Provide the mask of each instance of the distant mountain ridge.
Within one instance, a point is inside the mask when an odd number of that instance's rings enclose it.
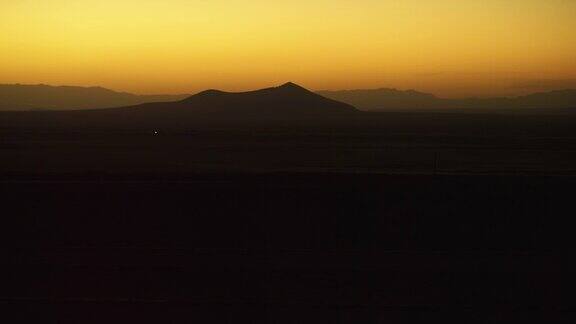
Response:
[[[407,90],[403,91],[392,88],[380,88],[376,89],[359,89],[349,90],[329,91],[331,90],[318,91],[317,93],[323,96],[351,104],[362,110],[377,110],[381,108],[393,107],[399,109],[408,109],[423,106],[429,106],[431,102],[435,102],[440,99],[434,96],[434,95],[413,90]]]
[[[139,95],[123,92],[118,92],[100,87],[58,86],[42,85],[0,84],[0,111],[57,110],[66,110],[89,109],[117,107],[139,104],[149,102],[174,101],[180,100],[190,95]]]
[[[507,109],[563,109],[576,108],[576,89],[569,89],[535,93],[529,95],[509,98],[505,97],[452,99],[440,98],[433,95],[412,90],[403,91],[395,89],[380,88],[382,89],[366,89],[331,91],[317,91],[323,96],[351,104],[362,110],[371,111],[438,109],[484,109],[488,110]]]
[[[195,102],[208,104],[212,99],[213,110],[220,109],[217,101],[236,100],[245,105],[259,103],[255,101],[251,103],[249,98],[257,93],[262,98],[266,97],[265,93],[278,88],[282,88],[284,93],[288,89],[304,91],[309,94],[313,92],[291,83],[279,87],[236,93],[217,90],[206,90],[192,96],[188,94],[176,95],[139,95],[123,92],[119,92],[99,87],[56,86],[42,85],[0,85],[0,111],[63,110],[78,110],[123,107],[158,102],[178,102],[183,100],[189,103]],[[474,98],[452,99],[441,98],[432,94],[411,90],[401,90],[389,88],[364,89],[329,91],[320,91],[314,92],[326,98],[345,103],[365,111],[449,110],[454,109],[486,111],[492,111],[501,110],[506,111],[523,109],[530,110],[576,110],[576,90],[570,89],[543,92],[517,97]],[[291,101],[290,96],[284,96],[283,101]],[[295,105],[296,101],[289,104]]]

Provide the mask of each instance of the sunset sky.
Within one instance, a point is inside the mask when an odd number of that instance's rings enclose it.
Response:
[[[0,0],[0,83],[11,83],[100,86],[138,93],[188,93],[210,88],[235,91],[270,86],[292,80],[312,89],[339,89],[393,87],[403,89],[411,88],[448,97],[471,96],[514,95],[556,88],[576,87],[576,0],[304,0],[281,1],[255,0]]]

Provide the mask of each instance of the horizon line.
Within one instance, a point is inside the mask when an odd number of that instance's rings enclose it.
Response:
[[[185,92],[161,93],[163,92],[145,93],[128,91],[99,85],[61,84],[39,83],[23,83],[19,82],[11,83],[0,83],[0,86],[44,86],[56,88],[67,88],[102,89],[121,94],[127,94],[139,96],[172,96],[193,95],[208,91],[213,90],[231,93],[239,93],[279,87],[291,84],[304,88],[315,93],[324,92],[362,91],[391,90],[401,92],[415,92],[433,96],[439,99],[472,99],[495,98],[515,98],[522,97],[533,94],[546,93],[561,91],[565,91],[576,90],[576,87],[561,87],[544,90],[545,89],[531,91],[526,94],[506,96],[484,96],[480,95],[458,96],[453,97],[449,96],[439,96],[432,92],[423,91],[413,88],[403,88],[379,86],[381,87],[351,88],[327,89],[311,89],[293,81],[288,81],[277,85],[255,88],[238,91],[223,90],[215,88],[207,88],[200,90]]]

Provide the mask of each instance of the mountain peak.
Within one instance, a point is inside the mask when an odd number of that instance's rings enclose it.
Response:
[[[292,82],[287,82],[283,84],[279,87],[300,87],[300,86]]]
[[[286,89],[303,91],[310,92],[307,89],[292,82],[287,82],[276,88],[279,89]]]

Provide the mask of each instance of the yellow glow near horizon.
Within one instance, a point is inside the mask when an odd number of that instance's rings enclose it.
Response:
[[[1,0],[0,8],[0,83],[40,83],[102,86],[141,93],[186,93],[208,88],[239,90],[268,86],[292,80],[314,89],[368,88],[381,87],[414,88],[446,96],[514,94],[521,91],[522,84],[541,81],[561,84],[565,80],[576,80],[576,0],[487,0],[483,1],[451,0],[295,0],[288,2],[253,0]]]

